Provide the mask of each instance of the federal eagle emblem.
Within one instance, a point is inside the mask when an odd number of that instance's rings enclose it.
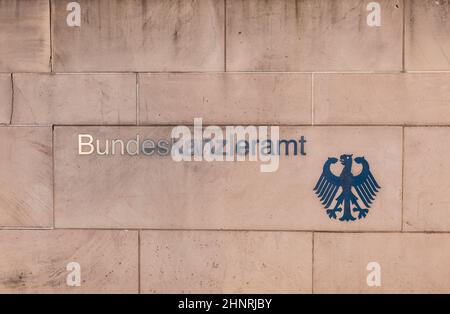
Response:
[[[353,155],[343,154],[339,160],[343,166],[343,170],[339,176],[334,175],[330,168],[331,164],[337,163],[338,159],[330,156],[323,166],[323,171],[314,189],[315,193],[324,206],[329,217],[335,219],[337,218],[337,212],[343,212],[342,216],[338,219],[341,221],[353,221],[357,219],[351,213],[356,212],[358,219],[365,218],[368,213],[370,206],[374,200],[377,192],[379,191],[380,187],[371,172],[367,160],[363,157],[358,157],[354,158],[355,163],[362,165],[362,170],[358,175],[354,176],[352,172]],[[357,200],[361,200],[366,208],[362,208]],[[342,192],[336,197],[338,190]],[[336,201],[333,208],[331,208],[334,201]],[[355,190],[359,198],[354,193]]]

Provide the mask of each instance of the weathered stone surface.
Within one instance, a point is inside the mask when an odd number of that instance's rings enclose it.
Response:
[[[284,232],[252,232],[200,231],[143,231],[141,235],[141,292],[153,293],[310,293],[312,278],[312,233]]]
[[[202,117],[205,123],[230,124],[311,124],[311,74],[302,74],[284,73],[280,74],[258,73],[216,73],[212,74],[196,73],[188,74],[139,74],[139,111],[141,124],[192,124],[195,117]]]
[[[314,74],[314,111],[315,123],[320,124],[398,124],[416,125],[425,124],[450,124],[450,73],[394,73],[390,74]]]
[[[47,125],[54,124],[136,124],[136,74],[58,74],[54,75],[40,74],[14,74],[14,113],[12,119],[13,124]]]
[[[58,72],[117,71],[222,71],[224,67],[224,1],[208,0],[182,1],[172,0],[163,1],[79,0],[82,18],[80,27],[68,27],[66,23],[67,1],[52,1],[53,31],[54,70]]]
[[[52,133],[51,127],[0,127],[0,227],[48,227],[52,226],[53,206]]]
[[[374,234],[314,233],[314,292],[319,293],[432,293],[450,293],[450,270],[448,266],[450,262],[450,234],[399,234],[380,233]],[[368,271],[367,264],[375,261],[380,267],[381,286],[370,287],[367,283],[367,276],[374,271],[372,267]]]
[[[445,0],[430,0],[426,1],[416,0],[407,0],[405,14],[405,65],[407,70],[450,70],[450,3]]]
[[[232,71],[400,71],[402,66],[402,16],[403,12],[402,1],[394,0],[377,1],[381,6],[381,27],[370,27],[367,23],[367,2],[356,0],[333,1],[323,0],[318,1],[280,0],[267,1],[251,0],[239,0],[235,1],[227,1],[227,46],[227,70]]]
[[[0,250],[2,254],[0,261],[0,292],[15,293],[43,293],[47,292],[62,293],[79,293],[83,292],[112,293],[136,293],[138,289],[138,235],[136,231],[76,230],[1,230],[0,235]],[[77,262],[80,267],[80,286],[67,286],[67,278],[73,272],[73,268],[68,268],[67,264]]]
[[[0,124],[9,124],[11,116],[12,104],[12,97],[11,76],[8,74],[0,74]]]
[[[418,128],[405,128],[405,153],[404,176],[404,229],[414,231],[450,231],[450,217],[448,209],[450,205],[450,196],[448,192],[450,188],[450,166],[448,158],[450,150],[449,137],[450,139],[450,128],[446,127],[422,127]]]
[[[0,5],[0,72],[50,72],[50,13],[48,0],[35,0],[31,1],[15,0],[1,0]]]

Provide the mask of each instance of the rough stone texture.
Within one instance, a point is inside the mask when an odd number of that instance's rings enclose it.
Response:
[[[310,293],[312,280],[312,233],[282,232],[260,232],[186,231],[144,231],[141,235],[141,292],[155,293]]]
[[[450,124],[450,73],[411,73],[403,74],[398,73],[394,74],[314,74],[314,116],[316,124],[404,124],[410,125],[431,124]]]
[[[193,124],[194,118],[202,117],[204,123],[232,124],[311,124],[311,74],[285,74],[228,73],[226,74],[140,74],[139,79],[139,91],[140,105],[139,112],[141,124]]]
[[[446,0],[406,0],[405,21],[405,65],[407,70],[450,70],[450,3]]]
[[[67,26],[68,0],[0,0],[0,292],[142,292],[146,293],[177,292],[219,293],[224,292],[308,293],[334,292],[375,293],[398,292],[450,292],[450,179],[449,153],[450,119],[450,0],[381,0],[381,27],[367,26],[367,0],[76,0],[81,6],[81,27]],[[260,173],[261,162],[174,162],[170,156],[78,156],[78,133],[91,133],[104,149],[104,139],[110,139],[169,139],[173,125],[191,125],[197,117],[203,118],[203,125],[281,125],[281,138],[299,140],[302,134],[306,139],[306,155],[284,155],[276,172]],[[313,190],[327,158],[347,153],[365,157],[381,187],[366,218],[347,223],[330,219]],[[80,262],[82,287],[68,287],[66,283],[68,262]],[[381,287],[370,288],[366,282],[369,261],[381,264]],[[362,167],[354,162],[351,174],[358,175]],[[338,163],[330,169],[338,175],[343,167]]]
[[[227,70],[232,71],[360,71],[364,70],[377,71],[397,71],[402,69],[402,16],[403,12],[402,1],[394,0],[377,1],[381,6],[381,27],[368,27],[367,20],[366,1],[352,0],[336,1],[322,0],[318,1],[280,0],[266,1],[250,0],[227,1]]]
[[[0,0],[0,72],[50,72],[50,13],[48,0]]]
[[[450,262],[450,234],[389,234],[385,233],[375,234],[330,234],[314,233],[314,293],[409,293],[450,293],[450,270],[448,266]],[[367,282],[367,276],[371,271],[366,269],[368,262],[377,262],[381,268],[381,287],[368,287]]]
[[[52,167],[52,130],[48,127],[0,127],[0,227],[50,227],[52,223],[53,198]]]
[[[406,128],[405,133],[404,197],[404,229],[414,231],[443,231],[450,232],[450,217],[448,209],[450,205],[450,196],[448,192],[450,188],[450,165],[448,161],[448,156],[450,149],[449,141],[450,135],[450,128]]]
[[[14,113],[12,119],[13,124],[132,124],[136,124],[136,74],[58,74],[54,75],[42,74],[14,74]]]
[[[66,23],[66,1],[52,1],[52,15],[54,19],[52,26],[53,33],[54,69],[58,72],[115,71],[222,71],[224,67],[224,1],[212,0],[202,0],[186,1],[170,0],[162,1],[80,0],[82,18],[80,27],[68,27]]]
[[[394,127],[302,127],[287,127],[280,130],[280,138],[298,140],[302,134],[307,141],[305,148],[306,156],[294,156],[292,144],[289,156],[282,156],[278,172],[260,173],[260,162],[174,162],[170,156],[121,156],[119,146],[115,156],[78,155],[78,134],[90,134],[101,143],[100,147],[103,151],[106,139],[122,139],[127,141],[139,135],[141,142],[145,139],[170,139],[171,127],[130,127],[126,128],[108,127],[56,127],[55,132],[55,206],[57,227],[126,228],[248,229],[305,230],[401,230],[402,129]],[[372,172],[382,188],[370,209],[368,218],[349,223],[330,219],[313,191],[314,187],[322,172],[323,166],[328,157],[337,157],[345,153],[352,153],[356,156],[365,156],[372,168]],[[338,176],[342,168],[339,163],[333,169]],[[361,168],[354,164],[353,173],[358,174]]]
[[[104,293],[109,292],[134,293],[138,292],[138,235],[136,231],[67,230],[1,230],[0,235],[0,250],[2,254],[0,261],[0,293],[34,293],[39,292],[70,293],[93,292]],[[65,281],[73,269],[67,270],[67,263],[76,262],[80,265],[81,281],[81,286],[68,286]]]
[[[12,104],[12,97],[11,76],[8,74],[0,74],[0,124],[9,124],[11,116]]]

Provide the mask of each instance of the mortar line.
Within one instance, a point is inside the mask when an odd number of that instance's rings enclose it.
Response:
[[[262,232],[273,233],[277,232],[296,233],[311,233],[336,234],[425,234],[439,234],[450,235],[450,231],[440,231],[420,230],[416,231],[412,230],[403,231],[399,230],[391,231],[369,230],[365,231],[345,230],[306,230],[270,229],[214,229],[184,229],[176,228],[178,229],[158,228],[116,228],[94,227],[90,228],[84,227],[85,228],[67,227],[57,227],[53,228],[52,226],[1,226],[0,231],[16,230],[27,231],[45,231],[60,230],[83,231],[139,231],[154,231],[177,232],[243,232],[247,233],[256,232]]]
[[[311,125],[314,126],[314,118],[315,120],[314,113],[314,109],[315,111],[314,104],[314,82],[315,76],[314,78],[314,73],[311,73]]]
[[[52,126],[52,229],[56,229],[55,218],[55,151],[54,146],[55,148],[54,141],[54,126]]]
[[[141,230],[138,230],[138,293],[141,294]]]
[[[293,229],[248,229],[250,228],[242,229],[224,229],[206,228],[202,229],[176,228],[173,229],[169,228],[150,228],[134,227],[127,228],[123,227],[119,228],[109,227],[59,227],[54,230],[78,230],[82,231],[95,230],[120,231],[163,231],[172,232],[176,231],[181,232],[250,232],[277,232],[300,233],[328,233],[343,234],[347,233],[356,234],[402,234],[400,233],[409,234],[450,234],[450,230],[446,231],[435,231],[425,230],[413,231],[413,230],[401,232],[401,230],[368,230],[364,231],[352,230],[331,230]],[[0,230],[4,230],[19,229],[24,230],[34,227],[0,227]],[[36,227],[31,230],[49,230],[49,227]]]
[[[402,130],[402,165],[401,169],[402,173],[401,180],[401,232],[405,231],[404,230],[404,176],[405,152],[405,127],[403,127]]]
[[[314,255],[315,246],[314,248],[315,242],[315,233],[313,230],[312,235],[312,266],[311,289],[311,293],[314,294],[314,262],[315,264]]]
[[[227,72],[227,30],[227,0],[224,0],[224,72]]]
[[[405,33],[406,35],[405,27],[406,21],[405,17],[406,9],[406,0],[404,0],[402,1],[403,5],[402,28],[402,72],[404,73],[406,72],[405,61]]]
[[[191,122],[180,121],[179,123],[167,124],[125,124],[83,124],[79,123],[75,124],[15,124],[10,126],[15,127],[81,127],[79,128],[87,127],[110,128],[118,127],[122,128],[126,127],[135,128],[138,126],[144,128],[152,128],[175,127],[182,124],[188,127],[192,127],[194,126]],[[414,125],[392,124],[335,124],[325,123],[323,124],[316,124],[313,126],[317,129],[322,128],[336,128],[340,127],[351,128],[379,128],[383,127],[392,128],[449,128],[450,124],[420,124]],[[288,124],[258,123],[254,124],[250,123],[230,124],[209,122],[203,124],[205,125],[229,126],[277,126],[287,128],[310,128],[312,124]]]
[[[48,1],[49,5],[49,24],[50,30],[49,34],[50,44],[50,67],[51,73],[55,73],[53,71],[53,44],[52,25],[52,1],[50,0]]]
[[[0,226],[0,231],[44,231],[57,230],[50,226],[25,226],[27,227],[21,226],[2,226],[1,228]]]
[[[140,113],[139,106],[140,105],[139,100],[139,75],[136,71],[136,87],[135,91],[136,97],[136,125],[140,125],[139,118]]]
[[[12,123],[14,110],[15,91],[14,90],[14,82],[13,73],[10,74],[11,90],[11,107],[10,118],[9,125],[13,124]]]
[[[404,74],[401,70],[377,71],[336,71],[250,71],[244,70],[240,71],[238,70],[228,71],[227,69],[226,73],[235,74],[306,74],[346,74],[351,75],[370,74],[374,75],[397,74]],[[86,71],[71,71],[66,72],[62,71],[53,71],[52,74],[77,74],[81,75],[94,74],[118,74],[116,75],[125,74],[134,74],[137,72],[131,70],[99,71],[92,70]],[[200,74],[218,74],[216,75],[224,74],[224,71],[147,71],[139,71],[139,73],[144,74],[164,75],[173,74],[193,74],[191,75]],[[405,73],[438,73],[449,74],[450,70],[433,70],[405,70]],[[27,74],[31,73],[36,74],[49,74],[49,71],[37,71],[31,72],[19,71],[13,73],[20,74]]]

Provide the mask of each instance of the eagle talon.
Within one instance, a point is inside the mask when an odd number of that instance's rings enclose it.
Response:
[[[359,209],[358,219],[365,218],[369,210],[367,209]]]
[[[336,211],[339,211],[335,209],[329,209],[326,211],[330,219],[332,218],[335,219],[337,218]]]

